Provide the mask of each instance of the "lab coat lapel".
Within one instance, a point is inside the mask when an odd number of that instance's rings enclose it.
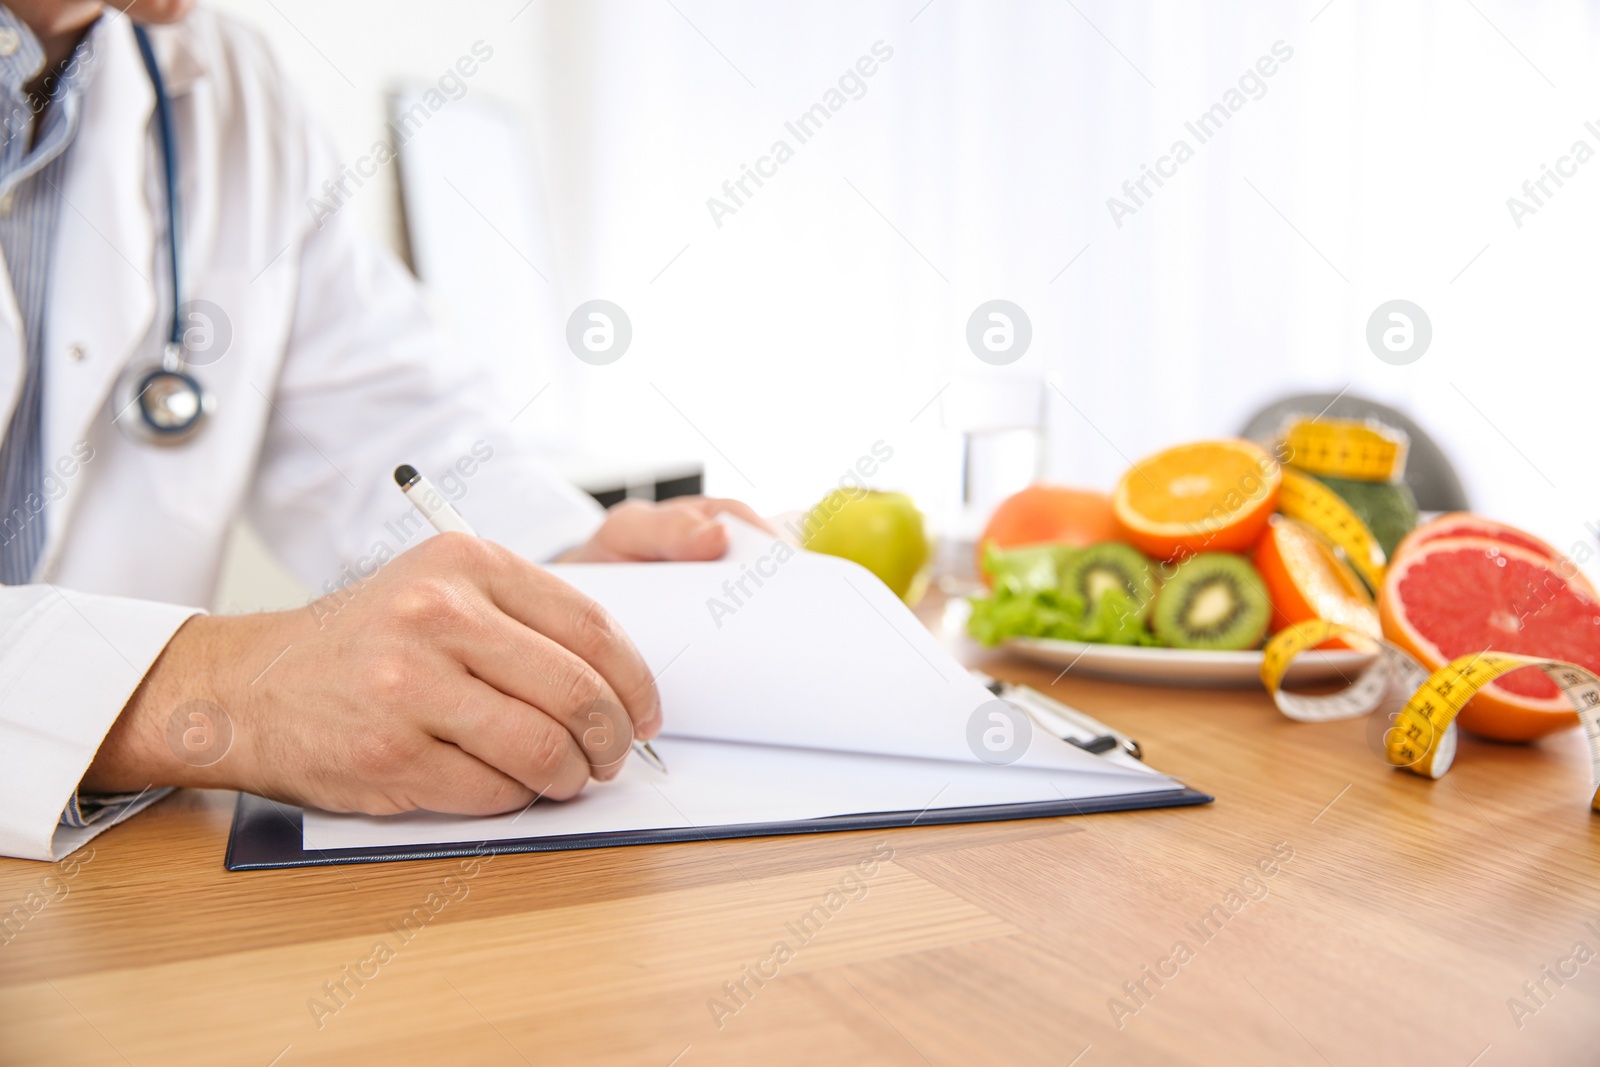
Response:
[[[97,419],[108,421],[114,414],[105,403],[112,385],[131,359],[158,360],[160,347],[155,324],[158,291],[168,301],[165,256],[156,256],[157,227],[166,225],[159,195],[159,168],[151,125],[155,99],[128,18],[121,17],[100,32],[96,60],[64,178],[45,333],[45,463],[71,453],[73,444],[89,437]]]

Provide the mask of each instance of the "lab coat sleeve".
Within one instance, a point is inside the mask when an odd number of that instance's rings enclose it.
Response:
[[[251,521],[289,566],[319,593],[327,593],[426,536],[427,531],[392,480],[397,464],[412,463],[451,497],[480,533],[540,562],[590,538],[604,515],[597,503],[546,466],[514,417],[530,398],[511,396],[491,353],[466,353],[450,346],[434,321],[416,281],[394,256],[363,234],[349,202],[335,189],[342,167],[307,115],[286,103],[286,125],[304,137],[304,172],[292,200],[306,222],[284,268],[298,271],[296,304],[249,511]],[[348,187],[352,197],[383,195]]]
[[[102,810],[88,826],[63,826],[61,817],[108,731],[142,679],[178,628],[200,609],[68,591],[46,584],[0,587],[0,856],[57,861],[105,830],[164,796],[167,790],[151,790]]]

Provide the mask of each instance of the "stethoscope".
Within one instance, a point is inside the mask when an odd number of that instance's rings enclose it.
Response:
[[[166,445],[182,443],[199,431],[215,408],[215,398],[188,369],[185,350],[180,281],[177,161],[171,107],[151,43],[144,28],[135,24],[133,31],[155,95],[155,110],[161,144],[167,214],[167,240],[173,310],[169,333],[160,362],[130,368],[119,379],[116,401],[117,421],[130,437],[143,442]]]

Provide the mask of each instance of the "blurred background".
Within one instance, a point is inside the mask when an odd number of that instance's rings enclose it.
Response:
[[[491,347],[516,375],[544,389],[527,412],[555,459],[586,486],[703,466],[705,488],[772,513],[810,506],[880,441],[893,450],[870,481],[912,493],[940,534],[970,534],[974,508],[963,504],[963,430],[1001,425],[1021,428],[988,444],[995,493],[1037,466],[1048,480],[1107,490],[1131,460],[1181,440],[1237,434],[1255,411],[1287,393],[1356,394],[1392,404],[1422,423],[1453,460],[1475,510],[1529,528],[1568,552],[1600,532],[1592,411],[1600,374],[1595,338],[1600,152],[1600,4],[1469,0],[1152,3],[1070,0],[736,3],[731,0],[482,0],[453,4],[398,0],[212,0],[264,34],[351,166],[395,133],[386,124],[476,53],[477,73],[447,81],[392,163],[351,191],[346,208],[417,271],[458,344]],[[220,606],[240,610],[303,602],[307,595],[241,530],[232,550]],[[633,331],[627,351],[605,366],[577,359],[565,340],[569,315],[596,298],[623,308]],[[1432,325],[1428,347],[1406,364],[1379,359],[1367,342],[1369,317],[1390,300],[1412,301]],[[968,319],[992,299],[1021,308],[1032,334],[1020,359],[993,366],[968,346]]]

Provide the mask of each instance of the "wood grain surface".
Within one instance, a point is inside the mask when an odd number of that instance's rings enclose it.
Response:
[[[1304,726],[1281,718],[1261,691],[1183,691],[1066,677],[967,647],[962,654],[992,674],[1045,688],[1142,740],[1151,763],[1218,797],[1207,807],[1004,823],[495,857],[469,873],[455,860],[229,874],[222,866],[233,795],[183,792],[95,840],[72,869],[0,859],[0,911],[27,915],[0,934],[0,1064],[634,1064],[1047,1064],[1568,1065],[1600,1062],[1600,817],[1590,813],[1587,756],[1576,732],[1524,747],[1464,740],[1454,771],[1437,783],[1389,770],[1372,750],[1363,721]]]

